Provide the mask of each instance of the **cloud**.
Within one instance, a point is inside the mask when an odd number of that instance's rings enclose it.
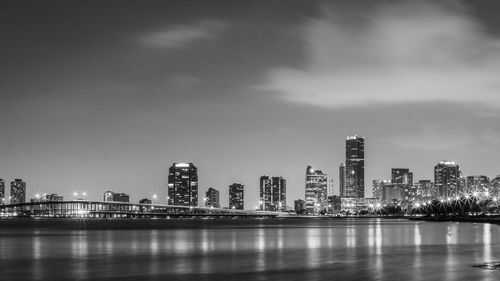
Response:
[[[179,25],[163,30],[148,33],[140,37],[142,43],[147,46],[159,48],[181,48],[198,40],[207,40],[214,39],[218,33],[227,27],[227,24],[223,22],[215,20],[201,20],[189,25]]]
[[[476,102],[500,107],[500,40],[490,37],[476,20],[467,14],[466,10],[462,7],[419,1],[392,4],[380,4],[370,11],[357,10],[355,19],[345,19],[345,8],[336,6],[322,6],[322,16],[317,19],[310,19],[302,27],[302,38],[306,45],[307,58],[305,66],[301,69],[291,68],[275,68],[267,73],[265,82],[257,88],[280,93],[281,98],[294,102],[330,107],[355,106],[359,105],[439,101],[468,102]]]

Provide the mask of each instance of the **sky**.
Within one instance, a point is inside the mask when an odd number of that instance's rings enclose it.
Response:
[[[345,161],[345,138],[350,135],[365,136],[365,196],[371,196],[371,180],[390,179],[390,168],[410,168],[416,179],[433,179],[433,166],[440,160],[458,161],[464,175],[482,174],[492,177],[500,173],[500,3],[496,1],[284,1],[108,1],[48,1],[2,0],[0,4],[0,134],[0,177],[7,182],[19,177],[27,182],[27,198],[33,198],[35,193],[59,193],[70,199],[75,191],[88,193],[87,199],[100,200],[105,190],[129,193],[133,202],[158,194],[158,203],[164,203],[167,191],[168,168],[175,162],[193,162],[198,168],[200,199],[210,186],[219,190],[223,207],[228,205],[228,186],[234,182],[245,184],[245,209],[258,205],[259,176],[264,175],[287,178],[287,203],[293,207],[293,200],[303,198],[306,165],[311,165],[332,177],[338,190],[338,165]]]

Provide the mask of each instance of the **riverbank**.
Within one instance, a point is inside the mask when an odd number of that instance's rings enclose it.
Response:
[[[442,222],[462,222],[483,223],[500,224],[500,215],[492,215],[490,216],[482,215],[480,216],[469,216],[465,217],[453,216],[449,216],[427,217],[410,217],[407,219],[412,220],[419,221]]]

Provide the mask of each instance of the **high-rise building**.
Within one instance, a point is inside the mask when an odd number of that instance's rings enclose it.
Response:
[[[10,185],[11,187],[10,193],[11,197],[10,203],[13,204],[25,203],[26,201],[26,183],[21,179],[14,179],[16,180],[12,181]]]
[[[198,181],[197,168],[191,163],[175,163],[169,168],[168,187],[168,205],[189,206],[198,206]]]
[[[205,207],[207,207],[220,208],[219,191],[211,187],[210,187],[206,193],[205,202]]]
[[[364,198],[364,174],[365,170],[364,159],[365,161],[364,152],[364,138],[356,136],[347,136],[346,143],[346,149],[345,186],[345,192],[344,197]]]
[[[322,171],[313,169],[311,166],[307,166],[306,170],[305,185],[305,191],[306,211],[309,213],[318,213],[322,211],[326,212],[328,204],[327,183],[327,175],[322,173]]]
[[[410,197],[415,198],[416,194],[409,195],[412,193],[413,179],[413,173],[408,170],[410,169],[404,168],[391,168],[391,182],[395,189],[398,194],[398,201],[409,201]],[[415,191],[413,189],[413,194]]]
[[[467,176],[466,179],[466,184],[467,188],[466,188],[465,192],[477,192],[490,191],[490,178],[484,175],[476,175],[474,176]]]
[[[433,183],[431,180],[419,180],[418,182],[414,184],[417,188],[419,190],[420,196],[422,200],[431,200],[437,197],[437,192]]]
[[[234,183],[233,184],[229,186],[229,208],[243,210],[244,208],[244,184]]]
[[[440,161],[434,168],[434,180],[436,188],[438,192],[438,196],[443,197],[449,197],[458,195],[459,192],[458,187],[458,183],[460,176],[460,170],[459,165],[454,162],[450,161]]]
[[[128,203],[129,201],[129,195],[124,193],[118,193],[111,191],[106,191],[103,196],[103,201],[106,202],[124,202]]]
[[[380,201],[389,201],[395,199],[391,189],[393,188],[393,187],[390,180],[374,180],[372,181],[373,187],[373,197]]]
[[[281,177],[270,177],[265,175],[260,177],[260,198],[261,210],[268,211],[282,211],[286,210],[286,180]]]
[[[298,214],[304,214],[306,211],[305,204],[305,200],[299,199],[294,201],[294,209],[297,215]]]
[[[5,197],[5,181],[2,179],[0,179],[0,205],[2,205],[6,204]]]
[[[271,180],[271,188],[272,186],[271,195],[272,193],[271,197],[272,201],[271,204],[273,211],[278,211],[282,212],[286,211],[286,181],[284,178],[280,177],[272,177]]]
[[[346,196],[345,189],[346,178],[345,177],[345,167],[344,163],[341,163],[339,167],[339,194],[341,197],[345,197]]]

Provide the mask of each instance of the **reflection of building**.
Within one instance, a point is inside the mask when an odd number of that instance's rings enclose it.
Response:
[[[220,208],[219,191],[211,187],[210,187],[206,193],[205,202],[205,207],[207,207]]]
[[[346,149],[345,186],[345,191],[343,195],[345,197],[365,198],[364,197],[364,138],[356,136],[351,136],[346,138]]]
[[[339,167],[339,195],[345,197],[345,185],[346,181],[345,174],[345,167],[343,163],[341,163],[341,164]]]
[[[129,202],[129,195],[128,195],[124,193],[116,193],[112,191],[106,191],[103,196],[103,201],[108,202]]]
[[[307,166],[306,172],[305,187],[305,191],[306,211],[309,213],[318,213],[322,211],[326,211],[328,203],[327,192],[327,175],[323,174],[321,170],[314,170],[311,166]]]
[[[457,195],[459,191],[458,188],[458,183],[460,176],[460,171],[459,166],[455,162],[447,161],[440,161],[434,168],[435,185],[438,192],[438,196],[443,197],[448,197]]]
[[[10,192],[11,198],[10,203],[12,204],[25,203],[26,201],[26,183],[20,179],[15,179],[15,180],[11,182],[11,188]]]
[[[233,183],[233,184],[229,186],[229,208],[231,208],[243,210],[244,208],[244,185],[237,183]]]
[[[297,214],[305,214],[306,210],[306,201],[301,199],[299,199],[294,201],[294,209]]]
[[[168,205],[185,206],[198,206],[198,181],[197,168],[191,163],[175,163],[169,168],[168,187]]]
[[[475,192],[490,191],[490,181],[488,177],[483,175],[476,175],[474,176],[467,176],[466,179],[466,184],[467,188],[466,192]]]
[[[261,209],[267,211],[285,211],[286,207],[286,180],[281,177],[269,177],[264,175],[260,177],[260,195]]]
[[[2,205],[6,204],[5,197],[5,183],[3,179],[0,179],[0,205]]]

